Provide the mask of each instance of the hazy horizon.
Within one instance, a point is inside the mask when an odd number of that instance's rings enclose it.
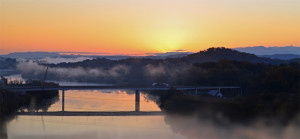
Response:
[[[6,55],[16,53],[55,53],[62,55],[72,55],[95,56],[155,56],[158,54],[177,53],[194,53],[208,49],[206,48],[204,49],[200,49],[197,51],[193,51],[185,50],[181,49],[177,50],[162,52],[155,52],[137,53],[114,53],[98,52],[80,51],[77,52],[73,51],[44,51],[40,50],[26,51],[27,50],[21,51],[13,51],[9,53],[1,53],[0,51],[0,56],[2,55]],[[227,48],[233,49],[248,48],[256,48],[260,47],[269,48],[282,48],[291,47],[300,48],[300,46],[292,46],[286,45],[288,46],[252,46],[236,47],[232,48],[228,47],[224,47]],[[210,48],[214,48],[212,47],[207,47]],[[224,46],[219,46],[222,47]],[[286,54],[288,54],[287,52]]]
[[[159,53],[177,50],[185,50],[194,52],[212,47],[225,47],[232,48],[244,46],[280,46],[291,45],[300,46],[300,31],[299,27],[300,21],[300,4],[298,0],[261,0],[257,1],[249,0],[204,0],[200,1],[192,0],[187,1],[173,0],[167,0],[163,1],[155,0],[150,1],[128,0],[101,0],[97,1],[93,0],[78,1],[60,0],[46,0],[42,1],[38,0],[0,0],[0,17],[2,20],[0,24],[0,53],[7,53],[21,51],[63,51],[86,52],[95,52],[99,53],[104,52],[118,54],[130,54]]]

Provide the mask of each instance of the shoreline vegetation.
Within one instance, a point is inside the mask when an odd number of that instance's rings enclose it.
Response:
[[[7,122],[15,118],[16,114],[16,112],[21,111],[37,112],[38,111],[47,111],[49,107],[53,104],[59,99],[59,95],[58,91],[49,91],[41,93],[42,92],[28,92],[24,94],[17,93],[13,92],[9,92],[5,90],[1,89],[0,90],[0,138],[8,138],[6,126]]]
[[[47,111],[50,106],[55,103],[59,99],[59,95],[58,91],[43,91],[42,93],[38,91],[34,92],[19,93],[6,91],[7,90],[0,90],[1,104],[0,102],[1,106],[0,117],[13,115],[18,111],[30,111],[34,112],[39,111]]]
[[[256,94],[245,96],[235,96],[235,97],[226,99],[209,96],[197,96],[189,94],[186,94],[174,89],[171,89],[164,93],[152,93],[156,96],[159,96],[159,100],[157,102],[160,108],[165,112],[170,115],[189,116],[194,115],[202,120],[209,120],[221,126],[228,126],[233,123],[238,124],[242,124],[246,125],[259,120],[263,121],[267,125],[272,126],[276,125],[281,126],[286,126],[292,122],[296,121],[296,125],[300,126],[300,119],[298,118],[300,115],[300,98],[299,93],[289,93],[291,94],[279,93],[275,94],[269,93]]]

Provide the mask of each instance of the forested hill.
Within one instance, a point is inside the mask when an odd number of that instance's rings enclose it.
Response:
[[[0,69],[14,69],[17,63],[16,59],[10,58],[8,58],[0,57]]]
[[[183,59],[186,61],[188,61],[191,63],[197,63],[210,62],[214,62],[218,61],[222,59],[232,60],[239,61],[247,61],[253,63],[259,63],[278,64],[285,63],[288,61],[270,59],[270,58],[259,57],[253,54],[246,53],[244,52],[240,52],[236,50],[225,48],[209,48],[209,49],[192,54],[189,55],[182,58]]]
[[[164,82],[176,86],[176,85],[213,86],[241,86],[250,93],[256,92],[257,93],[270,91],[279,93],[282,92],[289,92],[293,93],[298,91],[299,77],[299,62],[287,64],[289,61],[278,60],[274,60],[267,58],[261,58],[251,54],[239,52],[234,50],[223,48],[210,48],[210,49],[186,56],[181,58],[159,59],[135,58],[131,58],[120,60],[110,60],[103,58],[81,61],[83,62],[53,64],[49,65],[47,80],[62,81],[83,82],[112,84],[134,86],[142,85],[141,86],[150,85],[154,82]],[[24,63],[18,66],[22,73],[22,78],[33,79],[44,79],[46,66],[29,63]]]
[[[253,63],[259,63],[276,64],[274,65],[293,62],[296,62],[292,60],[288,61],[267,58],[259,57],[253,54],[246,53],[226,48],[209,48],[209,49],[195,53],[179,58],[158,59],[138,58],[131,58],[119,60],[111,60],[103,58],[101,58],[90,60],[86,60],[81,62],[71,63],[62,63],[55,65],[53,64],[49,66],[68,67],[76,67],[80,66],[85,67],[97,67],[108,68],[113,66],[116,65],[122,64],[132,66],[134,67],[141,66],[149,64],[157,65],[158,64],[166,64],[166,63],[174,65],[187,64],[201,63],[208,62],[214,62],[225,59],[229,60],[240,61],[247,61]]]

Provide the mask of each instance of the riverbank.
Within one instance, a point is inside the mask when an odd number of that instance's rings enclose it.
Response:
[[[195,96],[184,94],[174,90],[170,90],[168,93],[162,94],[161,93],[159,103],[161,109],[170,114],[179,115],[197,115],[198,118],[203,120],[204,119],[210,120],[221,125],[228,125],[232,123],[247,124],[257,120],[261,120],[265,122],[265,124],[286,125],[294,119],[300,114],[300,98],[299,93],[285,94],[262,94],[247,96],[237,96],[233,98],[229,99],[225,99],[206,96]]]

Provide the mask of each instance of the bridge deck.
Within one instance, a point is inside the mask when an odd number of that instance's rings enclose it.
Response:
[[[137,90],[141,91],[156,90],[169,90],[171,87],[131,87],[113,86],[47,86],[43,87],[39,86],[11,86],[4,88],[8,90],[19,91],[37,91],[56,90]],[[202,89],[215,89],[234,88],[241,88],[238,86],[171,86],[174,88],[175,88],[178,90],[183,90]]]
[[[108,112],[90,111],[85,112],[79,111],[58,111],[54,112],[18,112],[17,115],[21,115],[38,116],[148,116],[163,115],[163,112],[159,111],[122,111]]]

